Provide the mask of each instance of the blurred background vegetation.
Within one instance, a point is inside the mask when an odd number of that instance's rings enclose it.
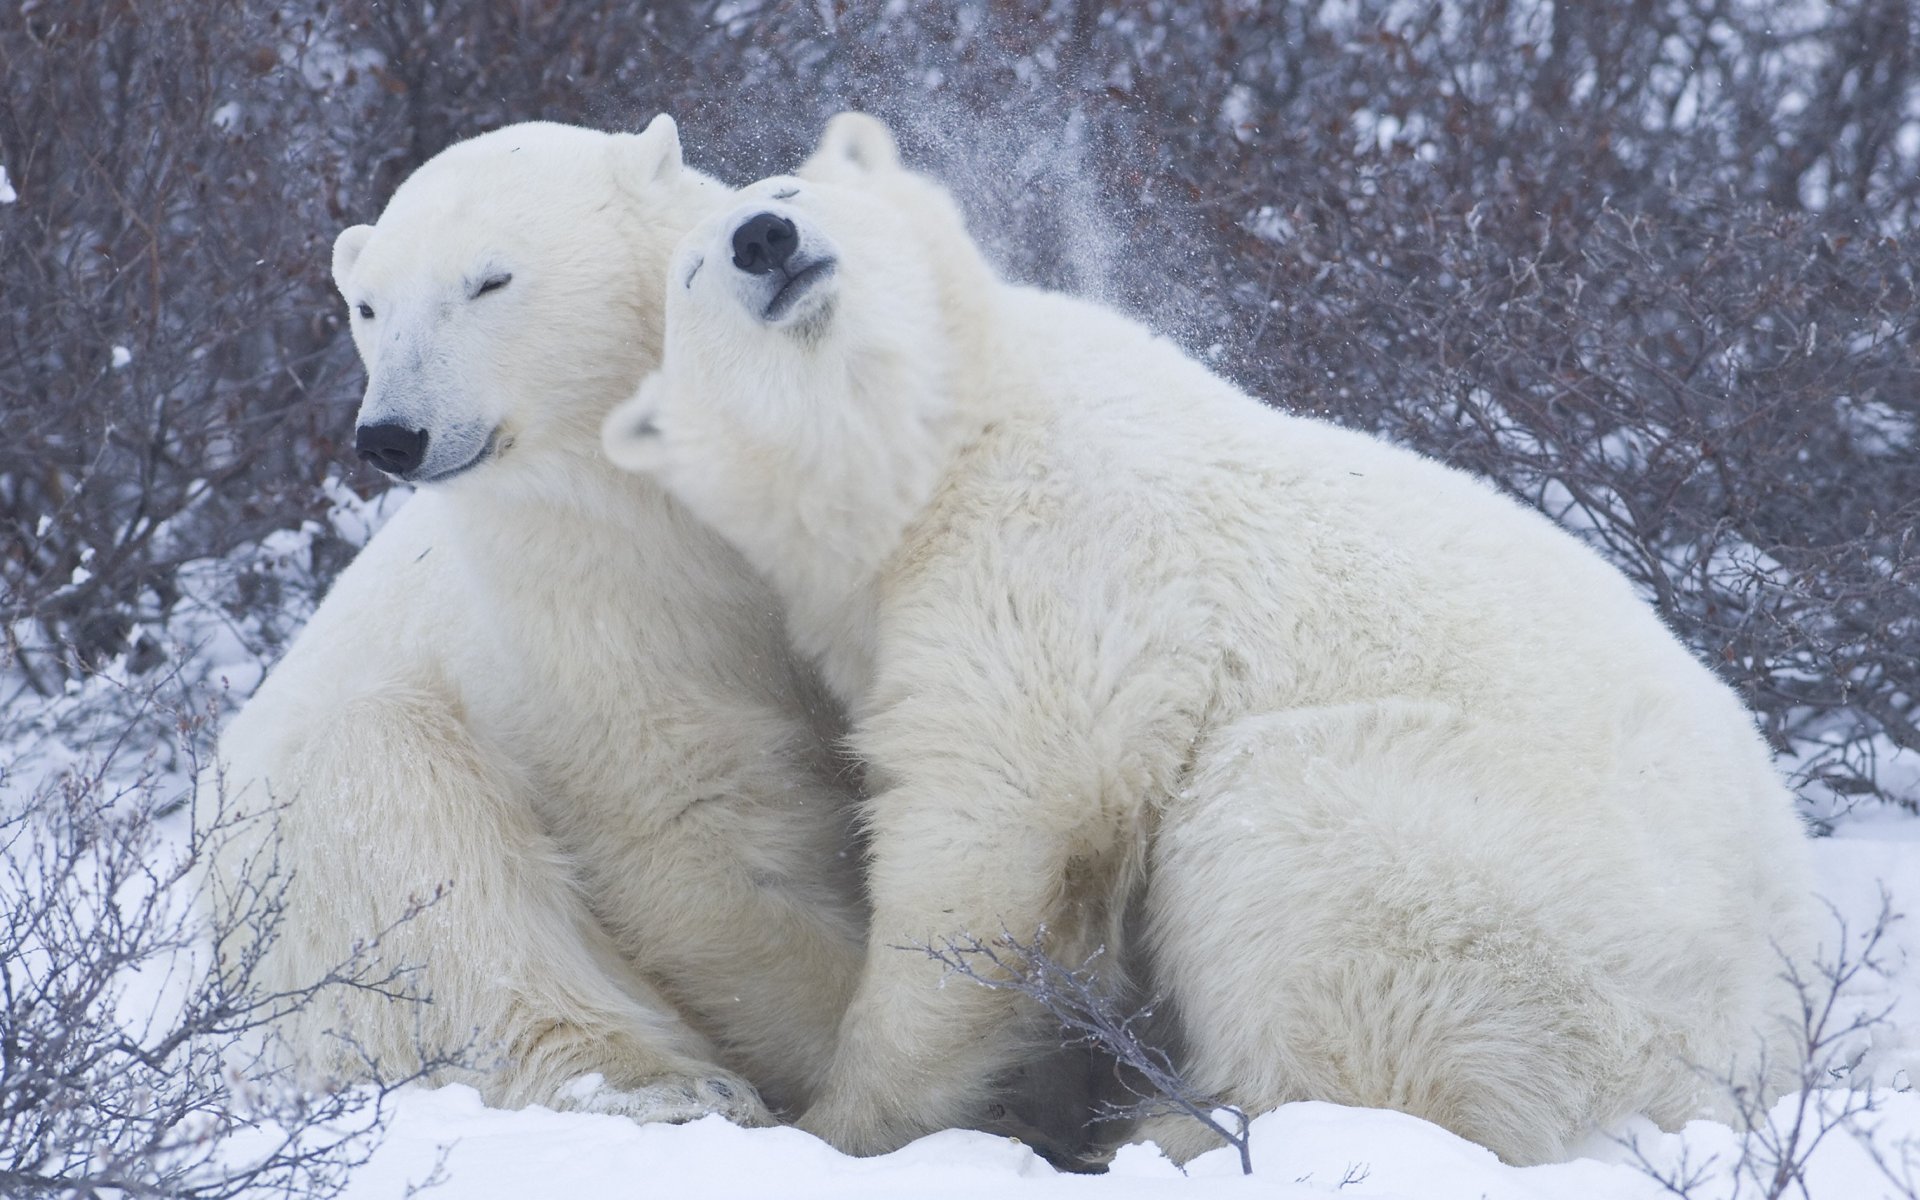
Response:
[[[0,263],[0,702],[56,694],[86,672],[178,670],[183,645],[165,634],[185,594],[214,577],[218,603],[268,657],[355,547],[328,519],[346,487],[366,497],[384,485],[349,452],[361,378],[326,269],[340,227],[372,219],[400,179],[451,140],[535,117],[624,130],[671,111],[694,163],[737,184],[796,165],[831,112],[861,106],[894,122],[910,158],[958,189],[978,232],[1009,276],[1099,296],[1137,314],[1270,403],[1369,429],[1482,475],[1586,537],[1633,578],[1666,620],[1741,691],[1819,811],[1872,797],[1914,807],[1920,790],[1920,371],[1914,218],[1920,195],[1920,18],[1904,0],[1681,0],[1254,3],[1196,0],[598,4],[561,0],[26,0],[0,18]],[[300,529],[297,570],[264,567],[248,550]]]

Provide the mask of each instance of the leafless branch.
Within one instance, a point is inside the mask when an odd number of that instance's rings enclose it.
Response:
[[[1007,931],[988,941],[973,935],[952,936],[933,946],[916,946],[952,974],[992,989],[1011,991],[1038,1006],[1058,1022],[1066,1045],[1091,1047],[1114,1060],[1116,1080],[1138,1098],[1135,1104],[1107,1107],[1097,1120],[1133,1120],[1173,1112],[1182,1113],[1205,1126],[1238,1152],[1243,1173],[1252,1173],[1248,1116],[1236,1107],[1217,1105],[1191,1087],[1165,1052],[1147,1040],[1146,1025],[1153,1016],[1153,1006],[1124,1012],[1110,984],[1103,982],[1096,968],[1105,951],[1098,950],[1076,969],[1063,966],[1043,951],[1044,929],[1030,942],[1023,942]]]

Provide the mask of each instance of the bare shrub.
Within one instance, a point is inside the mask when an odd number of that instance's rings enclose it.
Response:
[[[182,774],[158,769],[118,744],[80,767],[53,775],[0,813],[0,1191],[20,1199],[108,1194],[213,1200],[263,1192],[298,1197],[332,1197],[380,1142],[393,1089],[453,1063],[450,1056],[433,1057],[400,1075],[361,1054],[367,1086],[316,1091],[287,1074],[277,1023],[343,989],[371,989],[416,1004],[409,971],[372,966],[372,944],[324,975],[292,990],[265,986],[259,959],[279,935],[288,876],[278,869],[256,873],[261,885],[217,911],[203,903],[200,867],[219,840],[237,835],[248,817],[222,811],[188,834],[167,832],[183,819]],[[192,786],[200,716],[177,706],[171,708]],[[229,934],[247,948],[238,960],[213,964],[211,947]],[[170,700],[149,692],[139,699],[166,707]]]
[[[911,157],[955,184],[994,256],[1016,278],[1090,292],[1136,310],[1265,399],[1380,432],[1477,472],[1575,528],[1630,574],[1673,627],[1740,689],[1818,796],[1917,800],[1881,757],[1920,751],[1920,586],[1911,539],[1920,479],[1915,246],[1900,240],[1920,197],[1920,22],[1900,0],[1852,0],[1821,6],[1646,0],[1627,19],[1576,5],[1357,2],[1248,14],[1229,0],[952,0],[912,5],[736,0],[633,11],[548,3],[430,5],[77,0],[28,4],[0,33],[0,159],[21,198],[0,208],[0,619],[33,686],[49,693],[85,666],[131,650],[155,667],[182,566],[316,518],[323,478],[342,468],[357,377],[326,278],[328,239],[344,224],[369,218],[403,175],[449,141],[513,119],[546,118],[633,129],[659,109],[679,115],[694,160],[739,181],[792,167],[834,110],[862,106],[894,122]],[[323,582],[349,549],[323,539],[312,550]],[[383,484],[345,463],[360,490]]]
[[[1790,1093],[1780,1105],[1770,1105],[1756,1079],[1709,1073],[1709,1081],[1729,1102],[1737,1142],[1732,1159],[1694,1158],[1683,1145],[1675,1161],[1660,1161],[1635,1137],[1622,1141],[1632,1164],[1682,1200],[1709,1193],[1735,1200],[1750,1195],[1766,1200],[1795,1196],[1815,1200],[1807,1182],[1810,1164],[1822,1145],[1840,1138],[1854,1139],[1894,1190],[1886,1196],[1920,1200],[1920,1145],[1909,1141],[1889,1145],[1876,1136],[1874,1118],[1884,1105],[1884,1094],[1857,1074],[1873,1032],[1889,1024],[1892,1005],[1863,1009],[1851,1002],[1851,992],[1862,977],[1887,974],[1884,943],[1890,930],[1905,917],[1893,909],[1891,898],[1883,891],[1879,911],[1868,929],[1854,929],[1837,909],[1832,910],[1835,938],[1832,949],[1810,964],[1785,961],[1783,971],[1799,999],[1795,1037],[1799,1053],[1791,1074]],[[1754,1074],[1765,1079],[1772,1064],[1761,1062]]]
[[[331,107],[319,38],[241,0],[198,4],[94,1],[27,6],[0,27],[0,152],[19,200],[0,209],[0,406],[0,620],[19,653],[13,667],[43,693],[111,656],[134,648],[156,667],[164,657],[142,628],[164,620],[178,598],[178,570],[316,516],[346,420],[342,406],[351,356],[324,301],[325,260],[344,158],[325,126]]]

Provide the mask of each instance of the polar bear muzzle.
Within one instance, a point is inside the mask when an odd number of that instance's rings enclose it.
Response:
[[[734,268],[751,281],[742,298],[759,318],[769,323],[780,323],[834,273],[838,262],[822,238],[810,232],[805,235],[793,219],[773,211],[760,211],[737,221],[728,237]]]
[[[361,425],[356,428],[354,447],[359,457],[389,475],[403,476],[417,469],[425,458],[429,435],[426,429],[415,429],[396,421]]]
[[[462,474],[483,462],[505,447],[497,427],[481,435],[477,427],[465,425],[451,427],[450,436],[439,440],[442,464],[429,464],[428,459],[429,442],[434,440],[430,430],[395,421],[383,421],[356,426],[355,451],[362,459],[394,478],[415,484],[441,482]],[[466,444],[475,446],[467,457],[444,466],[448,448],[458,455]]]
[[[761,212],[737,226],[730,239],[734,252],[733,263],[736,268],[752,275],[764,275],[774,270],[783,268],[799,245],[798,230],[792,221],[773,212]]]

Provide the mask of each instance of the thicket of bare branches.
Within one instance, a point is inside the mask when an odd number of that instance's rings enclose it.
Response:
[[[315,519],[329,472],[367,492],[381,485],[344,453],[358,381],[326,277],[327,242],[343,224],[372,218],[397,180],[449,141],[513,119],[548,118],[633,129],[659,109],[678,116],[693,160],[738,182],[794,165],[831,111],[860,105],[894,121],[911,156],[955,184],[994,254],[1015,277],[1095,292],[1135,310],[1268,400],[1378,431],[1480,473],[1573,526],[1631,574],[1670,623],[1744,692],[1779,747],[1841,794],[1885,793],[1876,753],[1920,746],[1920,433],[1915,242],[1901,237],[1920,205],[1920,20],[1904,0],[1839,0],[1822,6],[1682,0],[1586,5],[1507,0],[1279,5],[1222,0],[943,0],[924,4],[743,0],[619,10],[547,0],[419,5],[353,0],[32,0],[0,26],[0,159],[20,197],[0,210],[0,618],[34,688],[56,691],[78,666],[130,652],[157,667],[165,653],[144,636],[171,611],[180,566]],[[232,604],[272,606],[277,583],[243,578]],[[317,579],[337,569],[346,547],[323,536],[312,543]]]
[[[409,969],[375,965],[372,943],[323,974],[289,988],[270,985],[260,963],[279,936],[289,875],[270,858],[248,874],[252,884],[220,905],[201,903],[212,845],[272,816],[229,809],[211,782],[192,800],[206,715],[185,702],[174,677],[163,672],[132,699],[170,726],[179,756],[172,764],[125,741],[106,741],[96,756],[51,773],[0,807],[0,1193],[23,1200],[45,1197],[145,1196],[200,1200],[267,1194],[308,1198],[333,1197],[379,1143],[392,1090],[456,1062],[448,1055],[429,1055],[397,1074],[362,1053],[366,1087],[318,1090],[291,1076],[277,1022],[348,989],[376,990],[400,1003],[420,1003]],[[0,719],[0,747],[24,744],[18,722]],[[0,786],[10,783],[19,750],[0,750]],[[225,941],[238,949],[214,970],[210,947]],[[216,807],[185,832],[190,802]]]
[[[351,351],[340,348],[314,284],[335,222],[325,201],[341,168],[325,91],[304,84],[299,33],[237,1],[208,4],[27,4],[0,25],[0,158],[19,197],[0,218],[0,561],[7,576],[0,617],[25,644],[16,666],[42,691],[58,687],[75,671],[124,650],[161,660],[138,626],[164,620],[178,596],[174,578],[182,566],[301,523],[321,504],[318,486],[336,457]],[[53,643],[74,647],[77,663],[50,658]]]

